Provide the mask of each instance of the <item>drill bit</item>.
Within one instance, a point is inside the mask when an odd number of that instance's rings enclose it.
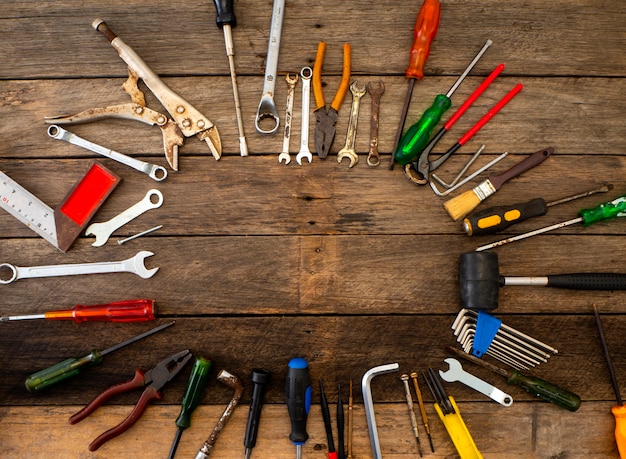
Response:
[[[418,380],[418,372],[411,372],[410,376],[413,382],[418,401],[418,403],[420,410],[425,429],[426,430],[432,452],[434,453],[435,451],[430,430],[430,428],[421,391],[419,387]]]
[[[420,442],[417,422],[415,414],[413,407],[413,403],[409,385],[408,382],[410,375],[404,374],[400,376],[404,386],[406,399],[409,411],[412,426],[416,440],[419,454],[422,458],[423,454]]]

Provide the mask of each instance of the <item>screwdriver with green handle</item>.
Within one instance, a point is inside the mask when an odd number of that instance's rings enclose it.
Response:
[[[581,400],[579,396],[571,392],[556,386],[546,381],[536,377],[524,375],[515,369],[507,370],[490,363],[456,348],[448,347],[449,351],[458,356],[471,362],[488,369],[507,378],[507,384],[516,385],[522,388],[528,392],[560,407],[573,412],[577,410],[581,404]]]
[[[191,416],[193,412],[199,404],[202,398],[212,366],[212,361],[206,359],[202,357],[196,357],[187,385],[181,404],[181,411],[176,421],[177,431],[171,447],[168,459],[173,459],[175,455],[183,430],[187,429],[191,423]]]
[[[103,357],[108,354],[162,330],[175,324],[175,322],[170,322],[154,328],[143,333],[102,351],[94,350],[85,356],[78,358],[71,358],[58,363],[48,368],[35,373],[31,375],[26,379],[25,384],[26,389],[30,392],[38,392],[50,386],[74,376],[78,374],[87,367],[99,364],[103,361]]]

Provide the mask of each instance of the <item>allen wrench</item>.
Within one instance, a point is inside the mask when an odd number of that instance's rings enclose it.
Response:
[[[372,379],[376,376],[388,373],[399,371],[399,363],[392,363],[371,368],[362,376],[362,392],[366,417],[372,450],[373,456],[374,459],[382,459],[382,456],[378,436],[370,384]]]

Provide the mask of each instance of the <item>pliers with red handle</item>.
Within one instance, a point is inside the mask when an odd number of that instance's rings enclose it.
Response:
[[[183,350],[161,361],[154,367],[145,373],[140,369],[136,369],[134,378],[126,382],[112,386],[100,394],[81,410],[70,417],[70,424],[76,424],[87,417],[106,401],[116,395],[136,389],[146,387],[133,410],[126,419],[116,426],[103,433],[90,443],[89,450],[94,451],[108,441],[124,432],[134,424],[142,415],[150,401],[162,399],[161,389],[178,374],[191,358],[193,354],[188,350]]]

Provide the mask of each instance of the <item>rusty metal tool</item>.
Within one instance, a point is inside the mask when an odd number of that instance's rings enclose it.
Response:
[[[420,442],[417,421],[414,409],[414,406],[410,389],[409,382],[409,374],[401,374],[401,380],[404,386],[405,396],[409,412],[411,422],[414,434],[417,444],[418,451],[421,458],[423,455],[423,453]]]
[[[279,163],[285,162],[285,165],[289,164],[291,160],[289,152],[292,119],[294,102],[295,88],[299,79],[299,75],[295,74],[293,78],[288,72],[285,78],[288,88],[286,107],[285,122],[282,151],[279,155],[278,159]]]
[[[347,157],[350,160],[349,167],[350,169],[358,163],[358,156],[355,149],[357,130],[360,105],[360,101],[367,91],[366,86],[359,88],[356,80],[350,86],[350,91],[352,94],[352,104],[345,145],[337,154],[337,162],[341,163],[343,159]]]
[[[94,451],[108,441],[124,432],[138,420],[144,412],[151,400],[162,400],[161,389],[177,375],[192,357],[190,350],[183,350],[163,360],[150,370],[144,373],[141,369],[136,369],[134,378],[126,382],[115,385],[104,391],[81,410],[70,417],[70,424],[75,424],[86,418],[105,402],[116,395],[136,389],[145,388],[136,405],[127,418],[118,425],[103,433],[90,443],[89,450]]]
[[[399,363],[393,363],[374,367],[365,372],[362,378],[361,385],[363,399],[373,457],[375,459],[381,459],[382,457],[376,422],[372,396],[371,393],[371,381],[374,377],[385,374],[398,371],[399,367]]]
[[[312,155],[308,146],[309,138],[309,120],[310,112],[309,114],[310,100],[310,88],[312,71],[309,67],[305,67],[301,70],[300,74],[302,82],[302,103],[301,126],[300,149],[296,157],[296,161],[301,166],[303,159],[307,159],[310,164],[312,160]]]
[[[338,116],[338,112],[342,104],[350,84],[351,66],[351,49],[350,44],[346,43],[343,46],[343,60],[342,75],[339,87],[330,105],[326,105],[323,93],[323,86],[321,78],[324,58],[326,47],[326,42],[319,42],[313,70],[312,84],[316,105],[314,112],[316,117],[315,142],[316,150],[320,159],[325,159],[330,151],[335,135]]]
[[[426,412],[424,403],[418,380],[418,372],[411,372],[410,377],[411,377],[416,394],[421,415],[422,419],[429,441],[431,449],[431,452],[435,453],[434,445],[432,439],[428,417]]]
[[[117,51],[121,59],[129,66],[129,78],[123,87],[131,96],[136,104],[144,96],[138,88],[136,80],[141,79],[168,112],[185,137],[195,135],[201,140],[206,142],[213,156],[217,160],[221,157],[222,147],[217,127],[206,117],[188,102],[168,87],[148,66],[135,51],[113,32],[102,19],[97,19],[92,22],[92,27],[103,34],[110,42],[111,46]],[[141,94],[140,98],[133,94]]]
[[[371,98],[371,112],[369,152],[367,158],[367,164],[370,166],[378,166],[380,162],[378,143],[380,104],[381,97],[384,93],[385,89],[384,83],[379,79],[377,86],[370,82],[367,86],[367,91]]]

